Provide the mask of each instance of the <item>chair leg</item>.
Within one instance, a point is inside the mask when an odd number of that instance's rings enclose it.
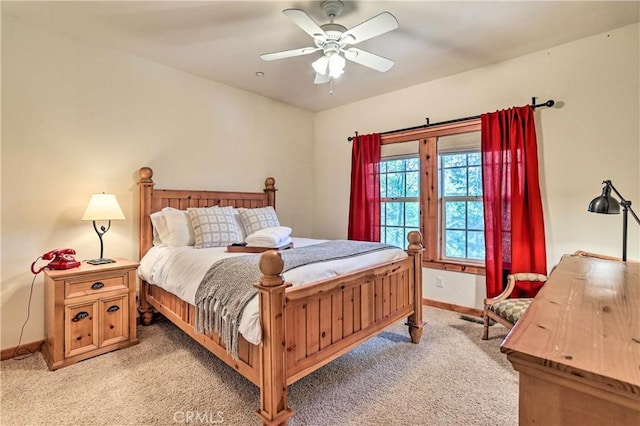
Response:
[[[488,340],[489,322],[489,318],[487,314],[487,310],[485,307],[483,314],[484,323],[484,327],[483,331],[482,340]]]

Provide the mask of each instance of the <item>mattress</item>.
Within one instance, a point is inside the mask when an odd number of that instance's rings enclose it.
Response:
[[[138,270],[139,277],[147,282],[158,286],[195,306],[195,295],[202,278],[214,262],[229,257],[246,255],[249,253],[226,253],[226,247],[196,249],[192,246],[180,247],[161,247],[153,246],[141,260]],[[311,264],[287,271],[284,275],[286,281],[296,286],[348,273],[361,269],[407,257],[407,253],[399,248],[383,250],[343,259]],[[244,309],[238,330],[249,343],[259,344],[261,340],[261,328],[259,314],[259,300],[257,296],[251,299]],[[294,247],[301,247],[324,242],[327,240],[293,237]]]

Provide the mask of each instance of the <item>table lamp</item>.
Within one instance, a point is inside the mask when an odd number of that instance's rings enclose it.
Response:
[[[622,260],[627,261],[627,231],[628,213],[630,212],[638,224],[640,225],[640,220],[631,207],[631,201],[625,200],[609,179],[602,182],[605,186],[603,187],[602,194],[591,201],[588,207],[588,211],[590,212],[606,214],[620,214],[620,207],[622,207],[623,213],[623,237]],[[611,194],[611,190],[617,195],[620,200],[619,203]]]
[[[111,220],[123,220],[125,217],[114,194],[108,194],[103,193],[99,194],[93,194],[90,199],[86,209],[81,220],[89,220],[93,221],[93,226],[100,240],[100,258],[86,261],[88,264],[97,265],[110,263],[114,263],[116,260],[108,259],[103,257],[103,236],[110,228],[111,224]],[[99,229],[95,221],[108,221],[106,228],[103,224]]]

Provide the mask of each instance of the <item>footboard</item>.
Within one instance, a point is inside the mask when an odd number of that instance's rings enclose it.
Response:
[[[288,385],[305,376],[339,356],[386,327],[413,313],[414,308],[413,277],[411,273],[411,257],[373,269],[351,275],[343,279],[331,279],[309,286],[303,286],[290,289],[285,293],[285,321],[287,380]]]
[[[421,234],[414,231],[409,234],[409,246],[407,258],[357,272],[290,289],[281,274],[284,265],[279,251],[268,251],[261,256],[260,267],[263,275],[257,287],[260,292],[260,312],[263,331],[263,342],[261,346],[261,407],[257,414],[266,426],[284,424],[293,413],[287,406],[287,386],[319,368],[406,316],[412,343],[419,343],[423,325],[422,317]]]

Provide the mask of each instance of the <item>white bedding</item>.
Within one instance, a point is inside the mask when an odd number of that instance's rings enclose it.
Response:
[[[246,253],[226,253],[226,247],[196,249],[192,246],[178,247],[161,247],[153,246],[140,261],[138,272],[139,277],[149,283],[159,286],[195,306],[195,296],[198,286],[206,272],[215,261],[225,258],[248,254]],[[284,275],[285,280],[295,286],[332,277],[375,265],[407,257],[407,253],[399,249],[382,250],[354,257],[338,260],[311,264],[288,271]],[[239,327],[239,331],[248,342],[258,344],[261,340],[261,328],[259,320],[259,307],[258,298],[254,297],[247,305],[243,313]],[[327,241],[305,238],[293,237],[294,247],[301,247]]]

